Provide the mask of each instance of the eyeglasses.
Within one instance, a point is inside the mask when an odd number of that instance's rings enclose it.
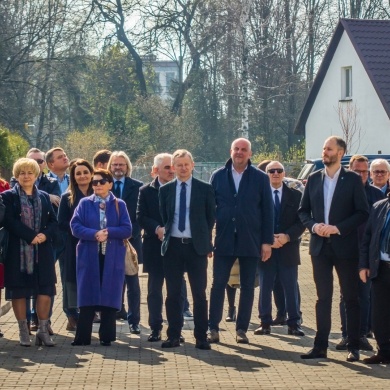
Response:
[[[270,169],[266,172],[272,174],[276,173],[280,174],[284,172],[284,169],[280,168],[276,168],[278,169]]]
[[[108,181],[109,183],[109,180],[105,178],[104,178],[97,180],[93,180],[91,181],[92,185],[93,186],[97,186],[98,184],[103,185],[105,185]]]
[[[124,167],[128,164],[121,163],[117,163],[115,164],[111,164],[111,166],[116,167]]]
[[[42,159],[35,159],[35,160],[39,165],[44,163],[45,161]]]
[[[375,175],[384,175],[389,172],[385,170],[374,170],[372,173]]]

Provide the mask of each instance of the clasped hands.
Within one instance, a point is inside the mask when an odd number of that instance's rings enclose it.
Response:
[[[101,229],[103,230],[99,230],[95,235],[96,240],[99,242],[103,242],[107,241],[108,235],[108,230],[106,229]]]
[[[318,236],[329,238],[331,234],[340,234],[340,233],[337,227],[333,225],[330,225],[322,223],[317,223],[314,227],[314,231]]]
[[[40,233],[32,240],[31,245],[33,245],[40,244],[46,241],[47,238],[45,234],[41,233]]]

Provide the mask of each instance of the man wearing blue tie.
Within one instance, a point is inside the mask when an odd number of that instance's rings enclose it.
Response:
[[[176,179],[160,187],[159,194],[160,212],[165,230],[161,251],[163,258],[164,273],[166,281],[167,294],[166,303],[166,314],[169,325],[167,331],[167,338],[162,344],[162,348],[179,347],[182,324],[182,305],[181,290],[184,271],[187,271],[194,303],[194,334],[196,341],[196,348],[206,350],[210,349],[210,345],[207,341],[207,331],[208,327],[206,294],[207,278],[207,256],[211,257],[212,247],[212,231],[215,219],[215,205],[214,192],[211,185],[192,177],[194,166],[192,155],[186,150],[177,150],[172,157],[172,165],[176,175]]]
[[[274,240],[272,254],[270,258],[264,261],[259,262],[259,280],[260,284],[259,315],[261,322],[260,327],[254,331],[255,335],[271,334],[272,314],[272,292],[276,276],[278,275],[283,288],[288,316],[288,334],[303,337],[304,333],[300,326],[300,312],[298,290],[298,266],[300,262],[299,245],[300,247],[300,237],[305,229],[298,215],[298,210],[301,198],[301,191],[288,187],[283,181],[285,174],[284,166],[279,161],[271,161],[267,166],[267,171],[270,181],[271,189],[274,201]]]

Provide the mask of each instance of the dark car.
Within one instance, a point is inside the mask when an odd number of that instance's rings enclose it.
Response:
[[[297,179],[301,181],[305,184],[309,175],[313,172],[322,169],[324,165],[321,158],[310,160],[306,160],[306,161],[297,178]],[[370,164],[374,160],[379,158],[384,159],[390,162],[390,155],[363,155],[368,158]],[[350,159],[353,155],[346,155],[342,158],[341,162],[343,166],[348,167]]]

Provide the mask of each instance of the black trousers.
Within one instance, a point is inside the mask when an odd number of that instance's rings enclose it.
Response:
[[[340,289],[345,300],[347,324],[348,350],[359,348],[360,313],[358,298],[358,283],[359,279],[358,270],[358,259],[346,259],[338,257],[330,243],[325,243],[319,255],[320,256],[312,256],[313,274],[317,292],[316,313],[317,331],[314,343],[315,346],[321,348],[327,348],[329,335],[331,330],[331,315],[333,288],[333,267],[335,268],[339,279]]]
[[[389,302],[390,292],[390,264],[381,260],[378,271],[378,276],[372,280],[372,322],[374,334],[378,345],[379,354],[390,358],[390,306]]]
[[[205,341],[207,337],[208,323],[207,312],[208,314],[208,303],[206,299],[207,275],[207,255],[197,255],[192,243],[184,244],[177,238],[171,237],[167,251],[163,258],[164,270],[167,291],[166,304],[166,314],[169,325],[167,331],[167,335],[169,339],[179,339],[183,321],[183,301],[181,295],[181,291],[184,272],[187,271],[189,281],[193,298],[194,326],[194,336],[197,341]]]
[[[87,345],[91,343],[91,338],[93,323],[94,316],[96,311],[101,311],[101,319],[99,331],[99,337],[100,341],[109,342],[116,340],[116,313],[117,309],[103,306],[86,306],[84,307],[80,307],[79,319],[77,325],[76,333],[75,338],[73,342]]]

